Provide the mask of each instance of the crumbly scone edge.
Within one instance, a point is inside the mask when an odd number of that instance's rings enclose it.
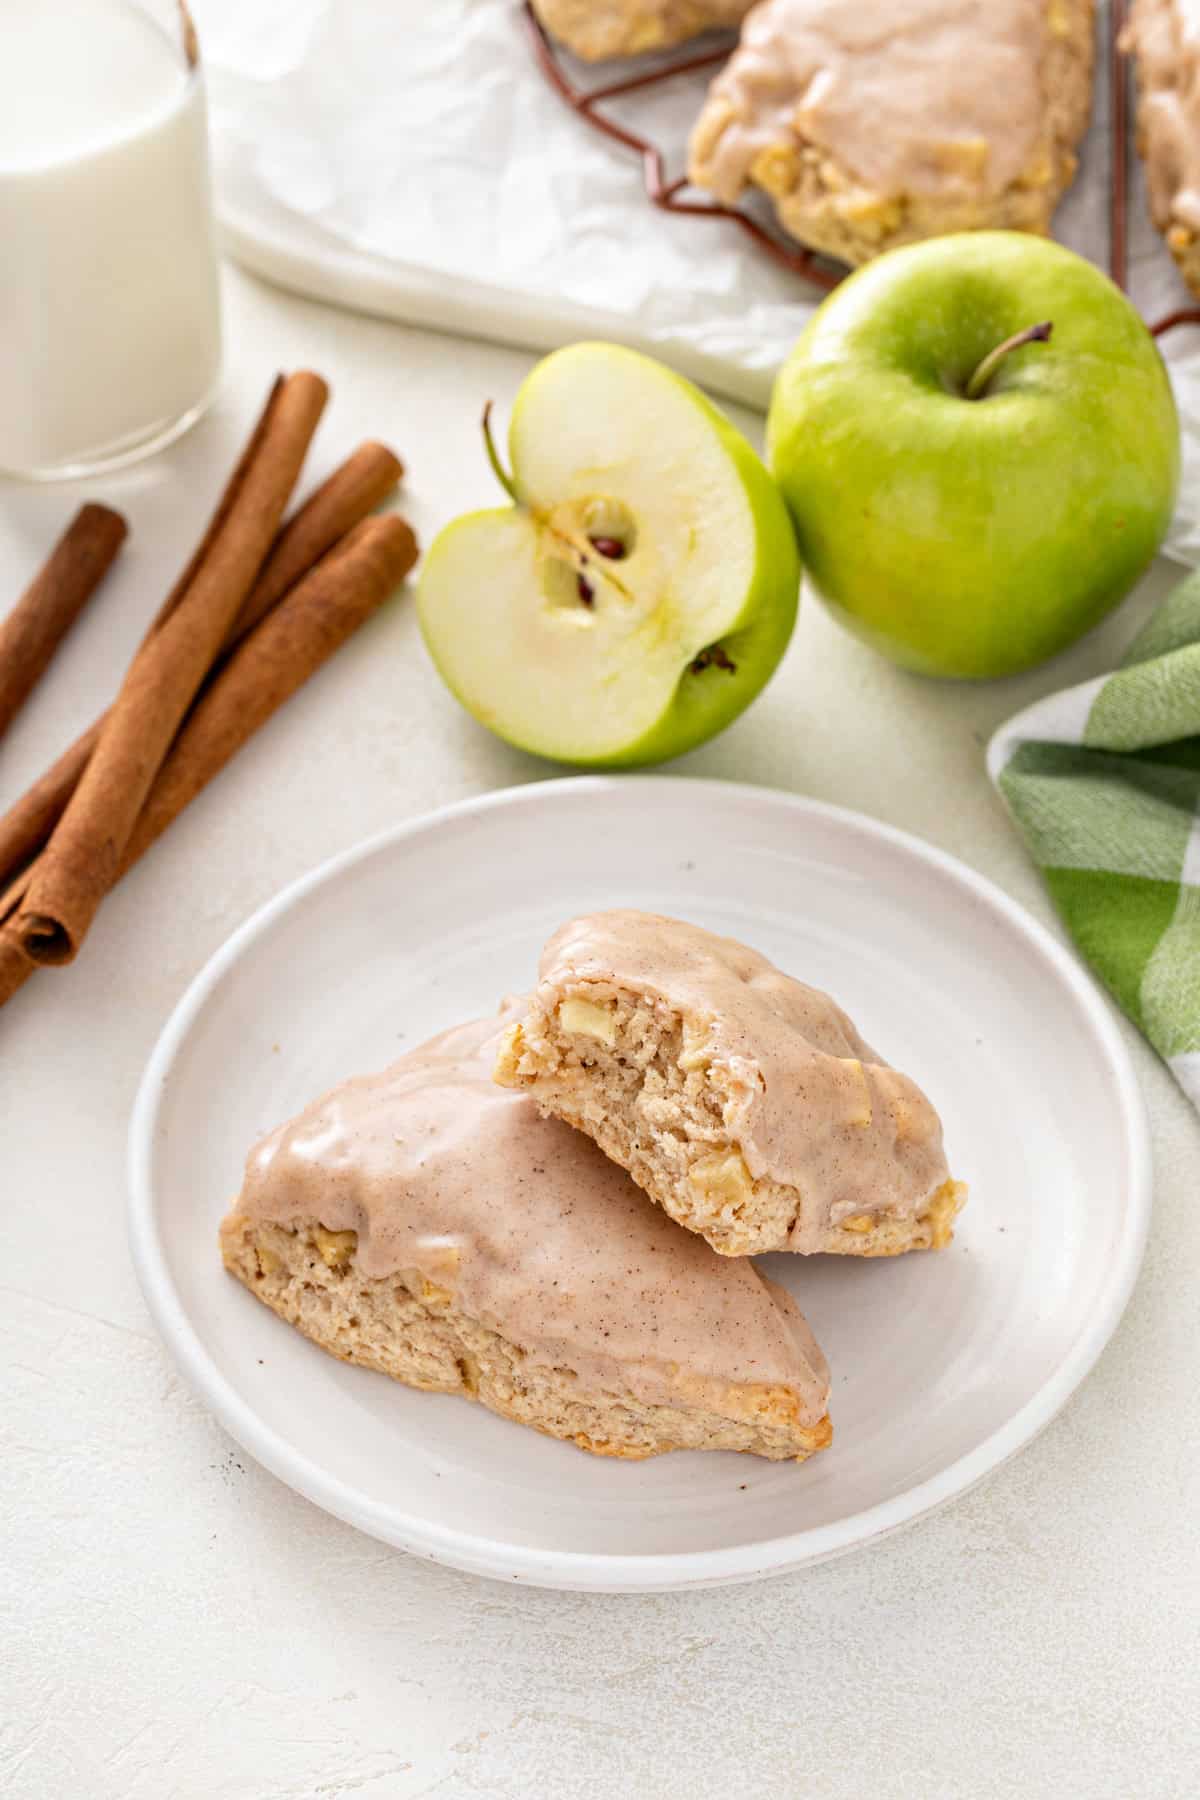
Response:
[[[706,1093],[704,1071],[687,1067],[686,1041],[703,1035],[704,1021],[692,1022],[606,984],[578,983],[567,998],[586,1009],[570,1015],[583,1029],[569,1030],[534,1003],[526,1020],[510,1027],[500,1041],[495,1072],[499,1084],[527,1090],[541,1110],[590,1136],[676,1223],[702,1236],[719,1255],[738,1257],[794,1249],[793,1232],[804,1198],[795,1188],[754,1176],[721,1121],[721,1098]],[[882,1211],[854,1215],[828,1228],[812,1251],[873,1258],[947,1246],[953,1238],[953,1220],[967,1200],[966,1185],[948,1179],[912,1217]],[[660,1104],[674,1109],[652,1153],[643,1146],[644,1120],[636,1132],[625,1114],[631,1092],[640,1099],[637,1070],[639,1058],[657,1081],[675,1089]],[[612,1052],[633,1076],[616,1095],[602,1068]]]
[[[361,1276],[355,1266],[356,1234],[328,1231],[314,1219],[292,1227],[251,1220],[234,1210],[221,1225],[220,1244],[225,1267],[264,1304],[330,1354],[425,1391],[455,1393],[480,1402],[494,1412],[598,1455],[636,1460],[677,1449],[732,1449],[774,1460],[803,1460],[832,1441],[828,1415],[808,1426],[801,1422],[796,1394],[782,1385],[712,1384],[680,1372],[681,1406],[650,1406],[628,1395],[580,1393],[575,1372],[535,1362],[499,1333],[457,1310],[450,1291],[411,1270],[372,1280]]]

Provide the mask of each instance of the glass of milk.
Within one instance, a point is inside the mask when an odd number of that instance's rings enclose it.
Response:
[[[208,165],[205,96],[194,31],[183,0],[0,0],[0,473],[38,480],[80,476],[146,455],[180,434],[200,416],[214,395],[220,368],[219,300]]]

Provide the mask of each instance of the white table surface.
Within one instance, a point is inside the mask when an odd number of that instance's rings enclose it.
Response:
[[[1171,1800],[1197,1791],[1200,1342],[1200,1125],[1150,1051],[1125,1027],[1153,1118],[1158,1197],[1145,1268],[1117,1336],[1079,1395],[1032,1447],[955,1506],[862,1554],[764,1585],[677,1596],[610,1598],[518,1590],[426,1565],[358,1535],[286,1490],[225,1437],[183,1385],[153,1333],[130,1268],[124,1233],[126,1124],[143,1063],[181,990],[233,927],[291,878],[378,828],[456,799],[557,772],[491,739],[452,703],[427,663],[406,592],[286,707],[109,900],[78,965],[34,980],[0,1015],[0,1345],[4,1401],[0,1413],[0,1792],[17,1800],[277,1800],[365,1794],[372,1800],[572,1800],[576,1795],[725,1800],[751,1794],[869,1800],[1051,1795]],[[227,272],[228,373],[221,403],[189,437],[156,461],[88,489],[128,511],[132,541],[0,752],[0,801],[18,792],[111,693],[145,622],[189,549],[275,368],[310,364],[329,375],[335,393],[311,463],[319,475],[366,434],[393,441],[411,466],[404,506],[425,541],[456,511],[497,499],[477,438],[481,401],[509,404],[531,357],[339,314]],[[842,633],[809,601],[783,669],[746,718],[674,769],[769,784],[855,807],[921,835],[979,868],[1052,923],[1044,891],[982,774],[982,746],[993,725],[1035,695],[1109,666],[1174,572],[1160,567],[1120,616],[1047,671],[990,687],[937,686],[903,675]],[[72,508],[74,492],[0,486],[0,596],[15,596]]]

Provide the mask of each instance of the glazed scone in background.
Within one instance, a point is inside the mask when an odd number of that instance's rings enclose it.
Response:
[[[744,17],[754,0],[534,0],[534,9],[550,33],[585,61],[633,55],[674,46],[707,30],[734,26]]]
[[[687,923],[620,909],[570,921],[547,942],[527,1014],[502,1037],[496,1079],[529,1091],[542,1109],[588,1134],[676,1220],[728,1257],[778,1250],[883,1255],[946,1244],[966,1191],[949,1178],[938,1115],[917,1084],[882,1061],[831,997],[784,974],[756,951]]]
[[[1136,57],[1139,98],[1137,117],[1137,146],[1144,163],[1151,212],[1190,288],[1200,295],[1200,0],[1134,0],[1121,41],[1122,48]]]
[[[771,195],[783,226],[802,243],[856,265],[895,245],[957,230],[997,227],[1047,233],[1056,204],[1076,173],[1076,150],[1090,116],[1094,26],[1092,0],[760,0],[743,25],[740,47],[714,81],[690,144],[690,178],[730,204],[751,184]]]
[[[382,1073],[345,1082],[270,1135],[249,1157],[243,1191],[220,1231],[225,1264],[257,1297],[331,1353],[421,1388],[466,1394],[501,1414],[599,1453],[637,1458],[681,1447],[747,1450],[773,1459],[801,1458],[828,1443],[828,1372],[822,1355],[792,1299],[746,1263],[728,1263],[664,1216],[591,1142],[491,1080],[501,1021],[493,1018],[446,1033]]]

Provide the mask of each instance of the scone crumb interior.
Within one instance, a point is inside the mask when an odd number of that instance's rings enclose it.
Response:
[[[525,1019],[510,1026],[500,1042],[494,1078],[502,1085],[529,1089],[542,1110],[585,1132],[679,1223],[703,1236],[721,1255],[741,1256],[789,1246],[806,1202],[794,1187],[752,1174],[729,1122],[743,1101],[746,1082],[763,1079],[753,1068],[732,1069],[709,1055],[707,1020],[684,1017],[661,998],[631,991],[616,982],[591,979],[566,985],[551,1014],[534,1005]],[[967,1197],[964,1184],[946,1180],[913,1217],[882,1206],[830,1219],[823,1240],[812,1247],[869,1257],[944,1246],[951,1240],[953,1219]],[[860,1117],[870,1123],[869,1094]]]

